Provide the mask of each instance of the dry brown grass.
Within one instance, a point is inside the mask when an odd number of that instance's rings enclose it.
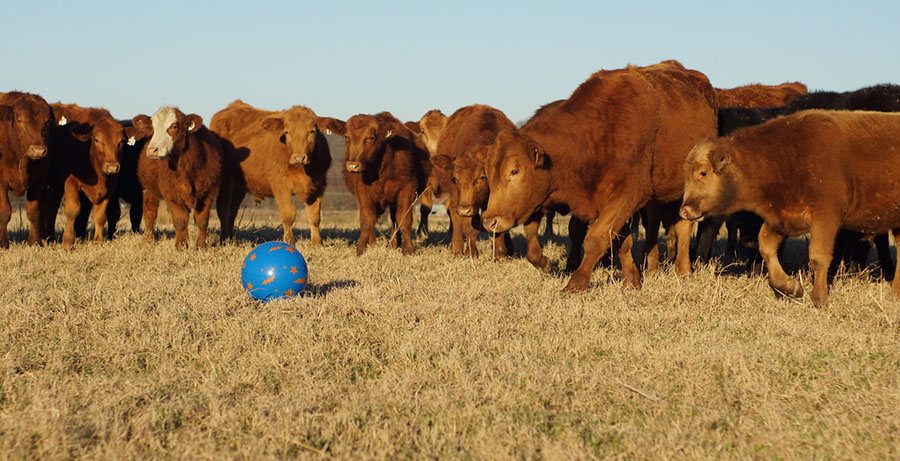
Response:
[[[564,275],[538,273],[522,258],[500,263],[451,257],[445,245],[423,245],[412,258],[385,247],[383,227],[379,246],[356,258],[354,214],[331,213],[324,216],[326,245],[313,250],[301,240],[313,284],[304,296],[262,305],[245,296],[239,284],[240,262],[253,246],[252,237],[276,239],[281,233],[259,217],[244,220],[239,244],[216,245],[205,251],[174,252],[171,235],[152,245],[131,234],[102,245],[81,244],[69,253],[58,247],[30,248],[18,243],[0,255],[4,283],[0,300],[0,458],[318,458],[624,458],[779,458],[896,459],[900,452],[900,321],[888,285],[858,276],[837,278],[827,310],[775,298],[762,276],[717,276],[717,266],[705,266],[683,279],[668,271],[648,275],[641,291],[624,290],[613,270],[597,268],[588,293],[563,296]],[[551,258],[559,262],[565,250],[561,239],[546,245]]]

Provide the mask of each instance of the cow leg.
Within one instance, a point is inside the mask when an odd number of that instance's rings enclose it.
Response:
[[[587,231],[584,243],[584,256],[583,260],[568,282],[563,291],[567,292],[584,291],[588,286],[594,267],[599,260],[607,251],[615,239],[625,237],[619,235],[616,230],[631,236],[630,229],[626,224],[634,207],[630,207],[623,203],[610,202],[604,211]],[[630,251],[619,254],[625,284],[634,288],[641,288],[641,276],[631,256]]]
[[[26,215],[29,222],[29,234],[28,241],[29,245],[40,244],[40,199],[46,186],[45,182],[44,183],[34,184],[27,189],[26,194]]]
[[[546,226],[544,232],[544,238],[549,240],[550,238],[554,236],[554,231],[553,226],[556,213],[555,211],[548,211],[546,214]]]
[[[657,270],[659,265],[659,256],[658,239],[659,229],[661,222],[661,216],[658,203],[648,203],[644,208],[644,212],[642,215],[645,231],[645,239],[642,254],[643,267],[645,272],[651,272]]]
[[[7,187],[4,185],[0,189],[0,247],[7,249],[9,248],[8,229],[8,224],[12,216]]]
[[[769,225],[764,223],[761,227],[758,236],[759,251],[768,269],[768,278],[770,286],[777,292],[792,297],[799,298],[803,296],[803,289],[801,284],[796,280],[787,275],[783,269],[778,258],[778,249],[785,236],[773,230]]]
[[[231,233],[231,237],[234,237],[236,218],[240,210],[242,202],[247,192],[247,189],[241,185],[234,183],[232,192],[229,197],[229,216],[230,222],[229,226]]]
[[[48,188],[44,193],[40,201],[41,240],[55,240],[55,226],[57,215],[62,198],[62,194],[58,189],[52,188]]]
[[[473,224],[473,217],[461,217],[461,222],[465,236],[466,244],[463,252],[473,258],[477,258],[479,254],[477,247],[477,236],[479,232]]]
[[[705,262],[711,258],[714,246],[724,220],[724,216],[713,216],[698,224],[697,246],[696,253],[696,258],[698,261]]]
[[[107,223],[107,214],[106,212],[109,199],[106,199],[94,205],[91,213],[95,227],[95,231],[93,241],[97,243],[104,241],[104,230]],[[109,222],[110,227],[114,226],[113,222]]]
[[[813,305],[818,308],[824,308],[826,304],[828,295],[828,273],[833,253],[836,236],[839,230],[837,220],[827,221],[817,220],[812,223],[810,231],[809,251],[810,265],[814,274],[813,288],[811,294]]]
[[[510,238],[509,232],[503,232],[498,234],[496,233],[492,235],[492,241],[493,261],[500,261],[507,257],[512,247],[511,236]]]
[[[232,213],[232,205],[234,188],[229,181],[223,181],[216,198],[216,209],[220,224],[220,241],[225,241],[233,238],[234,217]],[[195,218],[196,221],[196,213]]]
[[[64,185],[64,209],[66,218],[65,229],[63,233],[62,243],[63,249],[71,249],[77,236],[76,233],[75,222],[80,213],[81,207],[81,199],[79,190],[73,181],[66,181]]]
[[[429,232],[429,225],[428,221],[433,205],[434,198],[430,188],[426,188],[422,193],[420,197],[420,219],[416,233],[419,236],[427,239]]]
[[[411,255],[415,253],[415,248],[412,237],[412,216],[411,211],[417,195],[415,189],[411,189],[400,194],[395,212],[396,218],[396,224],[402,237],[402,252],[407,255]]]
[[[900,261],[897,262],[899,263],[895,265],[893,278],[892,285],[892,292],[896,298],[900,298]],[[892,229],[892,234],[894,239],[895,245],[895,252],[900,246],[900,228]],[[900,250],[896,253],[900,256]]]
[[[194,212],[194,222],[198,229],[198,233],[196,243],[196,247],[202,249],[207,248],[208,225],[211,212],[211,209],[213,198],[208,196],[204,201],[200,202]]]
[[[108,201],[106,208],[106,217],[108,226],[107,235],[108,240],[113,240],[115,236],[117,228],[117,224],[121,216],[121,209],[118,194],[114,194]]]
[[[575,271],[581,263],[583,258],[583,246],[588,227],[587,223],[573,216],[572,216],[569,222],[568,228],[570,240],[570,250],[565,268],[566,272],[570,273]]]
[[[310,241],[313,246],[319,246],[322,244],[322,240],[320,227],[321,217],[321,208],[322,196],[318,196],[311,202],[307,202],[305,211],[306,217],[310,227]]]
[[[892,276],[895,270],[895,266],[891,258],[890,247],[887,234],[883,233],[884,234],[879,234],[874,237],[874,242],[879,260],[879,264],[882,276],[887,280],[893,280]]]
[[[454,194],[451,194],[446,203],[451,222],[451,244],[450,246],[452,255],[458,255],[463,253],[463,237],[464,231],[462,221],[462,217],[457,213],[458,205],[458,201],[454,196]]]
[[[630,231],[630,225],[626,222],[620,230],[613,240],[613,248],[618,254],[622,268],[624,281],[626,285],[635,288],[640,288],[641,284],[641,277],[636,266],[631,252],[633,245],[633,235]]]
[[[80,206],[80,210],[74,222],[75,236],[78,239],[86,239],[88,222],[91,217],[93,209],[93,203],[85,196],[79,193]]]
[[[142,193],[130,204],[129,215],[132,232],[136,233],[140,233],[140,225],[143,213],[143,204]]]
[[[669,233],[674,235],[675,243],[669,243],[668,255],[670,258],[673,251],[677,251],[675,262],[676,275],[686,275],[691,272],[690,247],[690,241],[693,225],[692,221],[678,219]]]
[[[535,267],[545,272],[549,271],[549,259],[543,255],[540,244],[538,240],[538,234],[540,219],[533,219],[523,225],[524,228],[527,246],[526,253],[526,259]]]
[[[188,248],[188,226],[190,211],[185,205],[171,201],[167,201],[167,207],[172,218],[175,231],[175,246],[177,250],[184,250]]]
[[[155,221],[157,217],[160,200],[160,196],[158,191],[149,189],[143,191],[142,203],[143,219],[145,226],[144,236],[146,240],[151,241],[155,239],[154,233],[155,229]]]
[[[360,235],[358,240],[357,251],[358,256],[363,254],[370,243],[374,243],[375,237],[374,232],[377,216],[372,208],[371,204],[366,204],[360,203],[359,205]]]
[[[283,240],[292,245],[296,242],[293,233],[293,225],[296,215],[296,208],[293,203],[290,189],[279,184],[273,185],[273,193],[278,209],[283,228]]]

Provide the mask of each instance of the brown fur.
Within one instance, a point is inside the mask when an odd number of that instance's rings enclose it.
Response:
[[[278,112],[260,110],[238,100],[213,116],[210,127],[232,145],[236,163],[230,170],[235,175],[230,195],[231,219],[235,217],[245,194],[249,191],[259,201],[266,197],[274,197],[278,206],[284,233],[283,240],[294,245],[293,225],[296,214],[296,209],[291,198],[292,194],[306,205],[306,216],[310,225],[312,245],[318,245],[322,242],[320,230],[320,207],[326,184],[326,174],[331,162],[331,155],[324,133],[333,129],[339,130],[340,123],[334,123],[335,119],[317,117],[312,110],[301,106]],[[233,222],[226,227],[232,229]]]
[[[567,291],[586,289],[594,266],[612,244],[617,246],[626,283],[635,287],[641,286],[640,275],[631,256],[632,237],[627,222],[634,212],[652,200],[663,203],[679,200],[683,190],[682,168],[685,155],[698,140],[716,133],[715,99],[712,87],[702,73],[686,69],[675,61],[666,61],[649,67],[597,72],[578,87],[566,102],[543,111],[519,130],[501,133],[490,151],[487,166],[491,195],[484,219],[487,228],[500,232],[527,221],[536,213],[560,207],[567,209],[581,222],[593,222],[584,237],[584,258],[566,286]],[[690,271],[687,247],[691,228],[689,221],[679,224],[679,273]]]
[[[125,129],[106,109],[85,108],[72,104],[53,103],[52,108],[57,122],[51,130],[50,150],[51,162],[48,180],[50,188],[41,202],[42,228],[42,238],[53,237],[57,212],[61,199],[65,199],[66,226],[63,235],[62,243],[65,248],[72,248],[76,235],[75,222],[80,212],[82,195],[91,205],[95,227],[94,242],[104,240],[104,226],[107,220],[107,205],[118,184],[121,154],[126,141]],[[109,225],[114,228],[115,223]]]
[[[0,248],[9,248],[8,225],[12,215],[8,194],[10,190],[17,196],[26,196],[26,212],[30,227],[28,241],[31,246],[40,241],[40,224],[39,201],[46,186],[46,177],[49,160],[47,156],[50,128],[53,122],[52,109],[44,99],[37,95],[18,92],[0,93]]]
[[[411,209],[417,197],[425,188],[431,168],[427,153],[417,144],[414,134],[389,113],[384,112],[374,115],[356,115],[347,120],[343,133],[346,139],[346,154],[343,164],[343,176],[348,188],[357,198],[360,216],[360,236],[357,248],[357,255],[363,254],[368,246],[375,241],[374,229],[376,220],[385,210],[390,209],[392,228],[391,245],[396,248],[398,233],[402,234],[402,246],[404,254],[413,254],[415,250],[411,232],[412,220]]]
[[[408,122],[404,125],[415,135],[417,144],[432,156],[436,154],[437,145],[447,124],[448,117],[436,108],[425,113],[418,122]],[[440,188],[437,177],[432,172],[432,176],[428,178],[428,184],[420,199],[420,220],[417,233],[425,237],[428,235],[428,220],[435,198],[445,194]]]
[[[436,190],[448,193],[447,209],[452,222],[451,251],[454,254],[464,253],[474,257],[478,256],[476,241],[480,226],[480,210],[486,207],[488,195],[487,181],[484,175],[484,154],[486,146],[492,145],[498,132],[515,129],[515,125],[500,111],[488,106],[476,104],[458,109],[448,118],[436,148],[436,154],[432,158],[435,165],[432,174],[438,185]],[[510,248],[506,244],[509,237],[504,233],[494,235],[496,253],[495,258],[506,256]],[[467,240],[464,248],[463,234]]]
[[[151,159],[147,154],[150,143],[146,143],[138,164],[138,177],[144,188],[143,204],[145,235],[148,240],[154,239],[154,228],[160,199],[164,199],[172,218],[176,233],[175,245],[177,249],[186,249],[188,245],[188,220],[192,210],[194,214],[194,221],[199,230],[196,243],[198,248],[205,248],[210,211],[222,181],[224,144],[218,136],[201,124],[202,119],[196,114],[187,116],[175,108],[178,132],[174,135],[175,147],[166,159]],[[138,115],[132,120],[141,136],[152,136],[153,128],[147,115]],[[229,222],[227,203],[217,207],[221,222]],[[195,120],[193,131],[189,129],[188,116]]]
[[[762,125],[740,129],[728,136],[698,143],[686,158],[683,172],[686,184],[681,216],[690,219],[745,210],[759,214],[765,221],[759,235],[759,248],[769,270],[769,282],[774,289],[787,295],[802,296],[802,286],[785,274],[778,260],[777,247],[785,237],[810,233],[809,251],[810,265],[814,273],[812,300],[817,307],[825,306],[827,298],[827,273],[836,236],[840,228],[871,234],[892,231],[896,241],[900,236],[900,184],[895,180],[900,174],[900,114],[811,110],[775,119]],[[895,274],[892,291],[900,297],[900,278]]]
[[[715,89],[719,107],[742,107],[746,108],[761,107],[771,107],[784,106],[795,98],[808,92],[806,85],[799,82],[791,82],[778,85],[751,84],[729,89]]]

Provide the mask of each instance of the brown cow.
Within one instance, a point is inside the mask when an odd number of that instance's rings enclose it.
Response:
[[[751,84],[729,89],[715,89],[719,107],[742,107],[746,108],[761,107],[771,107],[784,106],[795,98],[808,92],[806,85],[799,82],[791,82],[778,85]]]
[[[438,144],[449,118],[436,108],[425,113],[418,122],[406,122],[405,126],[417,136],[419,142],[421,142],[420,148],[425,149],[431,157],[436,154]],[[420,196],[420,219],[417,234],[427,238],[429,232],[428,223],[429,216],[433,207],[434,199],[446,193],[440,187],[438,180],[432,171],[432,176],[428,178],[427,188]]]
[[[479,210],[486,207],[488,195],[487,181],[484,175],[484,147],[491,145],[499,132],[515,129],[515,125],[500,111],[489,106],[475,104],[458,109],[448,119],[432,157],[433,168],[432,175],[438,185],[437,190],[444,191],[450,195],[446,205],[452,223],[451,252],[455,254],[465,253],[473,257],[478,257],[476,242],[478,230],[473,224],[473,217],[479,223]],[[506,256],[508,248],[506,242],[509,237],[505,232],[494,236],[496,251],[495,257]],[[467,241],[464,249],[463,234]]]
[[[425,188],[431,168],[427,153],[416,142],[414,134],[388,112],[382,112],[375,115],[356,115],[347,120],[344,130],[346,141],[346,152],[343,164],[343,176],[348,188],[357,197],[360,220],[360,236],[357,248],[357,255],[363,254],[369,244],[374,244],[375,238],[374,228],[377,218],[389,207],[392,224],[391,245],[396,249],[398,233],[402,234],[402,249],[405,254],[413,254],[415,250],[411,235],[412,219],[410,213],[415,201]]]
[[[126,141],[125,129],[106,109],[85,108],[72,104],[53,103],[52,107],[57,124],[51,131],[50,148],[51,162],[48,178],[49,188],[41,202],[41,209],[44,237],[50,237],[54,232],[56,214],[61,200],[65,197],[66,224],[62,240],[63,248],[71,248],[76,238],[75,222],[80,212],[82,195],[92,204],[92,215],[95,225],[94,242],[103,241],[108,202],[117,186],[119,177],[121,153]],[[111,222],[109,227],[114,228],[115,224]]]
[[[9,189],[17,196],[26,195],[26,214],[30,225],[28,241],[30,245],[40,242],[39,201],[46,186],[47,160],[49,135],[53,120],[51,107],[44,99],[37,95],[19,92],[0,93],[0,196],[0,248],[9,248],[8,226],[12,213],[8,195]]]
[[[238,100],[213,116],[210,127],[224,139],[232,145],[237,163],[232,170],[235,175],[230,196],[231,204],[230,216],[233,220],[246,193],[251,192],[259,203],[264,197],[274,197],[282,222],[285,242],[294,244],[293,225],[297,213],[291,197],[293,193],[306,206],[306,216],[310,226],[311,242],[315,246],[321,244],[320,221],[320,207],[326,184],[326,173],[332,161],[325,134],[341,130],[339,121],[329,118],[319,117],[310,109],[300,106],[277,112],[261,110]],[[228,227],[233,227],[233,221]]]
[[[188,222],[191,211],[194,210],[194,221],[199,230],[196,243],[198,248],[205,248],[210,211],[223,179],[223,158],[226,153],[223,141],[214,133],[202,125],[202,118],[195,114],[186,115],[174,107],[162,107],[151,117],[142,114],[135,117],[133,122],[139,136],[152,136],[139,160],[138,177],[144,189],[143,204],[145,235],[148,240],[154,240],[154,229],[160,198],[165,200],[175,228],[175,245],[177,249],[186,249],[188,245]],[[217,210],[221,223],[230,222],[228,201],[219,201]],[[222,235],[227,237],[224,225]]]
[[[785,237],[809,233],[809,258],[814,280],[811,298],[815,306],[823,307],[827,300],[827,273],[837,232],[842,228],[870,234],[892,231],[896,242],[900,240],[900,183],[896,179],[900,174],[900,114],[811,110],[775,119],[762,125],[737,130],[730,136],[700,142],[689,153],[684,164],[685,189],[681,217],[692,220],[744,210],[759,214],[765,221],[759,233],[759,249],[767,265],[769,282],[773,289],[790,296],[801,297],[804,292],[801,284],[787,275],[778,261],[777,248]],[[892,289],[895,295],[900,296],[900,277],[895,273]]]
[[[679,200],[683,191],[682,167],[685,155],[698,140],[716,133],[715,95],[706,75],[686,68],[676,61],[667,61],[647,67],[597,72],[575,90],[566,102],[544,112],[517,131],[500,133],[489,154],[487,170],[491,194],[484,220],[487,228],[500,232],[527,221],[537,212],[561,206],[568,208],[574,217],[590,224],[584,239],[584,257],[565,287],[565,291],[580,291],[587,288],[594,266],[612,244],[617,247],[626,284],[640,288],[641,277],[631,255],[632,238],[628,221],[635,211],[652,200],[663,203]],[[690,272],[688,250],[691,222],[682,221],[677,224],[679,238],[677,272]]]

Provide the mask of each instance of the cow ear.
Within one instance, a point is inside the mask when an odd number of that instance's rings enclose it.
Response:
[[[53,112],[57,125],[61,126],[65,126],[69,123],[74,121],[74,116],[71,111],[62,107],[53,107]]]
[[[265,130],[272,132],[280,133],[284,131],[284,122],[282,118],[268,118],[262,121],[262,125]]]
[[[153,132],[152,123],[149,116],[141,114],[136,116],[132,119],[133,129],[133,133],[136,134],[135,138],[142,138],[152,136]]]
[[[79,141],[86,142],[90,140],[91,135],[93,127],[87,123],[72,123],[71,126],[70,131],[73,137]]]
[[[0,105],[0,121],[12,121],[14,118],[14,112],[12,107],[8,105]]]
[[[715,172],[721,174],[723,169],[731,162],[731,153],[726,150],[717,149],[710,151],[709,160],[712,165]]]
[[[197,131],[201,127],[203,122],[202,117],[196,114],[191,114],[186,117],[185,123],[187,124],[187,128],[188,132],[193,133]]]
[[[431,158],[432,164],[439,169],[447,171],[453,171],[453,163],[451,158],[447,155],[439,154],[441,155],[436,155]]]
[[[341,120],[329,117],[317,117],[317,127],[326,134],[333,135],[344,135],[345,127],[345,122]]]
[[[420,134],[421,133],[421,129],[419,124],[420,123],[416,122],[409,121],[405,123],[406,128],[410,130],[412,132],[416,134]]]
[[[122,128],[123,129],[126,140],[127,145],[131,146],[135,145],[138,139],[143,138],[142,134],[139,129],[134,126],[127,126]]]
[[[544,168],[548,166],[549,160],[542,147],[533,142],[528,144],[528,148],[527,153],[533,158],[534,164],[536,168]]]

